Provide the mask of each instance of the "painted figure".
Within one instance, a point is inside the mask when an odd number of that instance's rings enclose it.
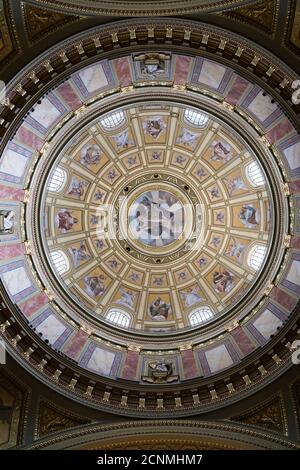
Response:
[[[149,309],[149,313],[151,318],[156,321],[162,321],[167,320],[169,314],[171,309],[170,304],[166,303],[164,300],[159,297],[157,297],[157,299],[153,301],[150,305]]]
[[[72,256],[75,268],[77,268],[80,264],[81,261],[85,261],[91,259],[91,255],[87,253],[87,249],[85,245],[82,243],[79,248],[73,247],[72,246],[69,250]]]
[[[2,210],[0,212],[0,234],[11,234],[14,232],[15,220],[15,212],[11,210],[8,211]]]
[[[113,182],[118,176],[118,175],[117,171],[113,168],[114,169],[109,170],[107,174],[107,179],[111,182],[109,183],[113,183]]]
[[[233,287],[234,277],[234,275],[230,272],[226,270],[222,272],[220,271],[215,271],[213,275],[213,284],[216,291],[220,293],[227,293],[231,291]]]
[[[191,132],[184,128],[182,131],[182,132],[178,137],[176,141],[177,144],[182,144],[191,148],[194,150],[196,146],[196,145],[199,135]]]
[[[184,215],[183,208],[175,196],[165,191],[155,191],[157,190],[142,194],[130,208],[129,213],[129,223],[133,236],[145,244],[152,246],[164,246],[172,242],[179,237],[183,230],[183,223]]]
[[[78,199],[82,197],[84,194],[85,189],[87,185],[87,182],[79,179],[73,175],[70,187],[68,191],[68,195],[78,198]]]
[[[225,216],[223,212],[217,212],[216,215],[216,223],[222,223],[223,225],[225,217]]]
[[[216,248],[218,247],[218,246],[221,242],[221,237],[217,236],[213,236],[210,243],[212,245]]]
[[[102,201],[102,200],[104,196],[104,192],[100,191],[102,190],[97,190],[94,195],[94,199],[98,201]]]
[[[157,161],[161,160],[162,152],[154,151],[153,150],[151,157],[151,159]]]
[[[259,223],[259,215],[257,211],[252,205],[248,204],[248,205],[243,206],[239,214],[239,218],[244,225],[248,228],[256,228]]]
[[[87,167],[91,166],[92,165],[96,165],[100,163],[102,153],[100,147],[96,145],[86,145],[82,148],[81,153],[80,160],[81,164]]]
[[[104,248],[105,244],[103,239],[96,239],[95,242],[96,247],[98,250],[102,250]]]
[[[231,151],[231,147],[227,142],[223,141],[214,141],[212,144],[211,149],[212,153],[211,154],[211,160],[225,163],[229,161],[232,157]]]
[[[164,131],[166,127],[166,123],[164,121],[161,117],[154,117],[151,119],[145,120],[143,123],[143,127],[145,134],[150,135],[153,139],[157,139],[161,133],[162,132]]]
[[[235,258],[240,264],[242,261],[242,256],[246,247],[246,246],[240,243],[235,239],[233,238],[231,241],[227,251],[226,251],[225,255]]]
[[[127,165],[130,167],[135,165],[139,162],[137,162],[137,157],[135,156],[129,156],[127,159]]]
[[[203,257],[201,257],[198,261],[199,267],[202,268],[206,266],[208,262],[207,258]]]
[[[207,174],[205,170],[201,167],[202,168],[198,168],[196,172],[196,176],[201,179],[202,178],[204,178]]]
[[[219,189],[216,187],[213,188],[208,190],[210,194],[212,199],[215,199],[220,197],[221,195]]]
[[[96,297],[103,294],[105,291],[105,287],[104,280],[105,282],[105,277],[102,273],[98,276],[86,276],[84,277],[85,287],[85,291],[92,297]]]
[[[246,190],[247,188],[241,177],[238,177],[230,179],[224,178],[224,181],[226,185],[230,196],[231,196],[240,190]]]
[[[162,286],[163,284],[163,278],[161,277],[155,277],[153,280],[153,284],[156,286]]]
[[[175,160],[176,164],[181,165],[183,165],[186,161],[186,157],[182,156],[179,156],[179,155],[175,157]]]
[[[116,144],[118,150],[120,150],[130,147],[128,146],[133,144],[132,138],[131,140],[129,137],[128,130],[125,130],[125,131],[117,135],[112,137]]]
[[[130,308],[134,308],[134,303],[136,295],[136,293],[134,293],[126,289],[122,288],[119,289],[119,293],[121,296],[122,297],[115,302],[118,304],[120,304],[126,306]]]
[[[115,270],[116,269],[118,268],[119,264],[117,260],[115,259],[111,259],[113,260],[109,260],[109,264],[111,268]]]
[[[134,272],[132,272],[132,274],[131,272],[129,276],[128,276],[130,280],[133,280],[131,281],[135,282],[139,281],[140,277],[138,273]]]

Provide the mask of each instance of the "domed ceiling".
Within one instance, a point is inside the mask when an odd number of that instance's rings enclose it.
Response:
[[[1,333],[6,337],[11,353],[38,377],[60,392],[96,407],[109,407],[114,412],[139,415],[158,408],[162,413],[193,414],[211,406],[222,406],[224,399],[235,400],[271,380],[287,366],[291,336],[286,337],[286,325],[296,320],[294,312],[299,296],[299,225],[297,220],[300,166],[299,157],[300,138],[283,95],[289,91],[294,75],[278,61],[241,45],[233,35],[226,37],[216,29],[213,36],[219,45],[215,53],[211,52],[207,34],[191,23],[189,31],[173,18],[163,50],[153,42],[153,25],[147,30],[123,23],[119,32],[84,35],[36,62],[23,80],[10,83],[5,107],[10,116],[16,114],[3,140],[0,164],[0,220],[1,286],[6,306],[1,314]],[[172,41],[181,36],[182,49]],[[194,47],[197,37],[204,51]],[[254,74],[257,63],[261,69],[259,77]],[[113,50],[104,49],[111,40]]]
[[[212,116],[190,108],[151,101],[151,103],[117,109],[85,126],[61,149],[44,190],[40,223],[46,251],[60,281],[56,293],[59,298],[62,285],[68,296],[96,320],[115,317],[117,312],[125,314],[123,326],[155,332],[189,327],[224,314],[246,295],[256,280],[271,238],[271,201],[267,184],[255,155],[237,134]]]
[[[44,6],[46,2],[48,8],[52,8],[65,11],[70,11],[73,13],[96,15],[125,16],[158,16],[191,13],[201,11],[219,11],[217,10],[243,6],[252,2],[248,0],[226,0],[222,2],[215,0],[185,0],[183,5],[180,0],[175,0],[171,1],[167,0],[152,1],[148,0],[145,1],[133,0],[127,2],[123,1],[109,0],[77,0],[75,5],[72,0],[33,0],[38,6]]]

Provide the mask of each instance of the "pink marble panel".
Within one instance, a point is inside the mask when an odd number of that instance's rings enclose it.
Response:
[[[256,345],[254,345],[254,344],[245,332],[241,327],[238,327],[231,331],[231,335],[235,341],[241,351],[245,356],[249,354],[254,350],[256,349]]]
[[[191,57],[183,56],[178,56],[176,57],[175,66],[174,79],[174,83],[180,85],[185,85],[188,79],[189,69],[192,58]]]
[[[183,366],[184,378],[186,379],[190,379],[197,376],[199,374],[197,368],[193,351],[190,349],[191,350],[187,350],[181,351],[182,362]]]
[[[284,291],[277,287],[274,287],[271,293],[271,297],[277,302],[287,309],[291,310],[295,307],[297,303],[297,299],[296,299]]]
[[[64,353],[70,357],[70,358],[75,359],[78,357],[86,342],[88,337],[87,333],[79,329],[67,344],[65,348],[63,350]]]
[[[237,77],[234,82],[227,95],[224,100],[232,105],[236,105],[242,96],[249,84],[249,82],[241,77]]]
[[[298,249],[300,249],[300,237],[292,237],[291,242],[291,247]]]
[[[139,353],[135,351],[128,351],[126,357],[125,363],[122,372],[122,378],[129,380],[136,380],[137,376],[137,370],[139,358]]]
[[[20,256],[24,254],[24,249],[23,244],[16,244],[12,245],[0,246],[0,260],[11,258],[14,258]]]
[[[275,143],[294,129],[292,125],[289,120],[286,117],[285,119],[272,128],[266,135],[266,136],[270,143]]]
[[[20,308],[24,315],[28,318],[38,310],[44,306],[48,303],[48,298],[44,293],[40,293],[36,295],[35,295],[27,300],[21,304],[20,303]]]
[[[21,125],[16,134],[15,138],[19,143],[23,143],[28,146],[34,149],[40,150],[43,146],[44,143],[42,139],[31,131],[23,124],[24,125]]]
[[[63,99],[66,103],[72,110],[76,110],[82,106],[82,102],[72,87],[69,82],[66,82],[62,84],[56,89],[56,91]]]
[[[296,180],[289,183],[289,188],[292,194],[293,193],[300,193],[300,180]]]
[[[119,81],[121,87],[123,87],[128,86],[132,84],[132,80],[131,76],[129,63],[127,58],[121,58],[113,60],[114,68],[115,66],[115,71]]]
[[[24,199],[24,190],[14,188],[3,185],[0,184],[0,199],[2,200],[21,201]]]

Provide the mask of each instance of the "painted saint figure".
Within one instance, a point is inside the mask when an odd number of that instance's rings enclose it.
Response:
[[[125,131],[117,135],[112,137],[116,144],[117,148],[117,150],[121,150],[130,147],[128,146],[133,144],[133,140],[129,138],[129,135],[128,130],[125,130]]]
[[[236,259],[239,263],[242,263],[243,254],[246,247],[246,246],[242,244],[235,239],[233,238],[231,241],[227,251],[226,250],[225,255],[229,256]]]
[[[87,185],[87,182],[82,180],[79,180],[77,177],[73,176],[72,179],[71,184],[68,191],[68,195],[78,198],[78,199],[82,197],[84,194],[85,189]]]
[[[72,246],[69,250],[72,256],[75,268],[77,268],[80,264],[81,261],[85,261],[91,259],[91,255],[88,254],[86,246],[82,243],[81,243],[79,248],[73,247]]]
[[[161,117],[154,117],[151,119],[145,120],[143,123],[143,127],[145,134],[150,135],[153,139],[157,139],[161,133],[161,132],[165,130],[166,126],[165,122],[164,121]]]
[[[226,163],[227,162],[232,158],[231,149],[231,147],[227,142],[223,141],[213,141],[211,148],[212,153],[211,154],[211,160],[214,161]]]
[[[234,279],[234,275],[230,272],[226,270],[224,271],[215,271],[213,275],[213,283],[216,291],[220,293],[227,293],[231,291],[233,287]]]
[[[194,150],[196,146],[196,145],[199,135],[191,132],[184,128],[181,133],[178,137],[176,141],[177,144],[182,144],[191,148]]]
[[[75,217],[73,217],[72,212],[65,210],[61,210],[57,215],[57,228],[63,233],[64,233],[72,229],[75,224],[78,223],[78,219]]]
[[[182,206],[175,196],[168,192],[155,190],[141,195],[131,206],[129,212],[129,226],[134,238],[147,245],[158,247],[168,245],[180,236],[183,230],[184,218],[184,212]]]
[[[81,164],[87,167],[91,166],[92,165],[98,165],[101,159],[101,150],[99,146],[95,145],[86,145],[82,148],[81,153],[80,160]]]
[[[120,304],[126,306],[130,308],[134,308],[134,303],[136,295],[136,293],[134,293],[126,289],[122,288],[119,289],[119,293],[121,296],[122,297],[115,302],[118,304]]]
[[[10,234],[14,232],[15,218],[15,212],[11,210],[7,211],[0,211],[0,234],[6,234],[10,233]]]
[[[162,321],[167,320],[169,314],[171,309],[170,304],[166,303],[164,300],[159,297],[156,298],[150,305],[149,309],[149,313],[151,318],[156,321]]]
[[[105,277],[102,273],[98,276],[86,276],[84,277],[85,287],[85,291],[92,297],[96,297],[103,294],[105,291],[105,287],[104,280],[105,282]]]
[[[231,196],[233,195],[240,190],[247,190],[247,187],[240,176],[235,178],[230,179],[228,178],[224,178],[224,181],[228,189],[229,195]]]
[[[243,206],[239,214],[239,218],[244,225],[248,228],[256,228],[259,223],[259,215],[257,211],[252,205],[248,204],[248,205]]]

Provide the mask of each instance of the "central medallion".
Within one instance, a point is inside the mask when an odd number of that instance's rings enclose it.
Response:
[[[171,261],[176,252],[176,257],[181,256],[186,252],[185,246],[187,241],[192,235],[194,228],[196,199],[192,202],[191,197],[195,194],[184,189],[184,182],[164,174],[157,175],[149,174],[142,180],[133,181],[126,187],[127,191],[123,191],[119,208],[120,236],[119,240],[128,253],[134,256],[142,256],[143,261],[148,261],[153,263],[167,261],[166,257]]]
[[[161,190],[152,190],[143,193],[134,200],[129,209],[128,214],[128,222],[130,237],[132,240],[136,240],[147,246],[157,248],[170,245],[182,237],[184,229],[184,209],[183,205],[176,196],[169,191]]]

